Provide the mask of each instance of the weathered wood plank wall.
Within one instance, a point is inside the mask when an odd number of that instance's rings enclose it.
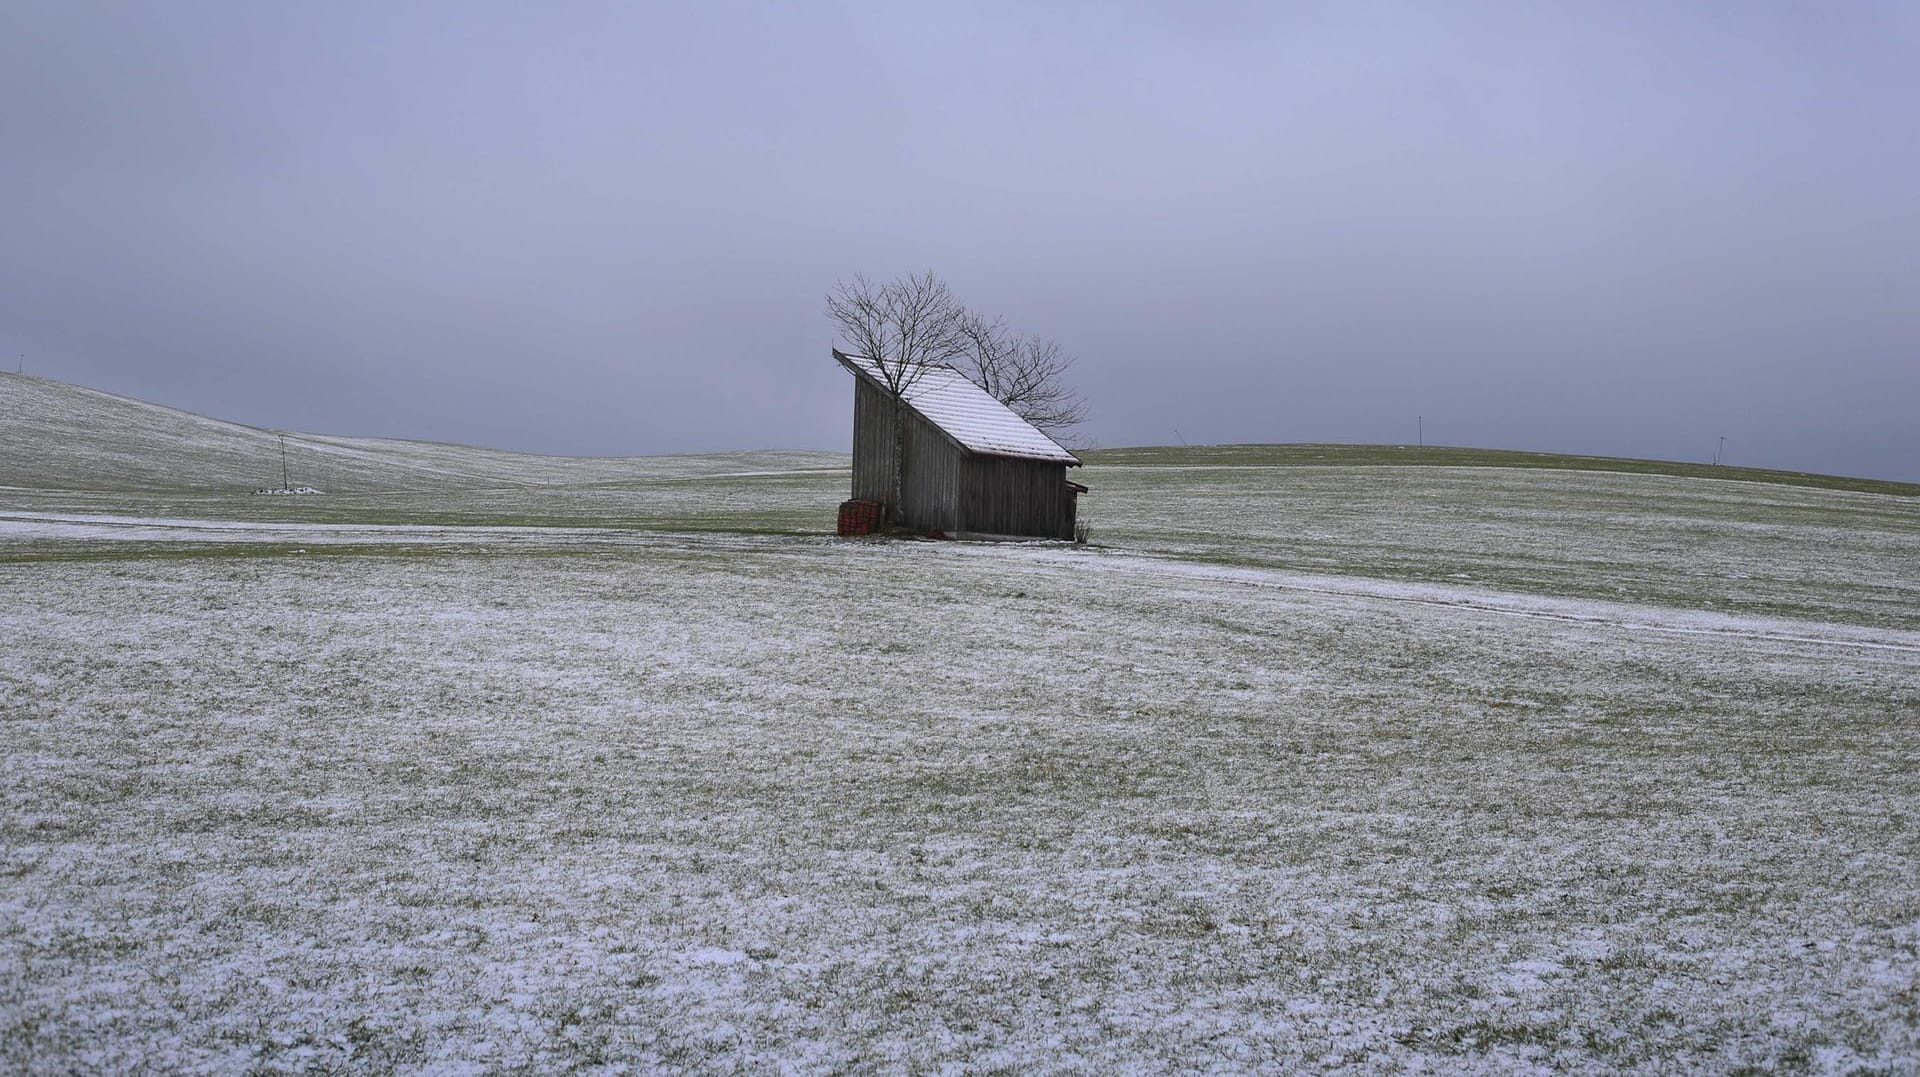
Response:
[[[862,378],[855,377],[854,428],[851,497],[856,500],[890,502],[893,498],[892,472],[893,404],[888,396]]]
[[[904,417],[905,452],[902,467],[901,507],[906,525],[917,531],[952,531],[960,529],[958,508],[962,450],[922,416],[908,409]],[[863,379],[856,378],[855,419],[851,497],[890,503],[895,499],[892,448],[895,428],[894,405],[890,395]]]
[[[966,460],[961,497],[962,530],[981,533],[1048,537],[1072,539],[1076,501],[1066,481],[1063,463],[998,457],[973,456]]]
[[[959,491],[964,451],[935,426],[917,414],[909,413],[904,424],[906,451],[903,479],[903,504],[908,525],[918,530],[952,532],[962,529],[959,514]]]

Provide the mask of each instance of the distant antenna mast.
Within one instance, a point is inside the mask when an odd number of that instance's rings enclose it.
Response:
[[[284,433],[279,435],[281,453],[283,468],[283,490],[291,490],[288,468],[286,450],[286,441]]]
[[[1715,466],[1720,466],[1722,462],[1726,437],[1720,435],[1716,448],[1713,462]]]
[[[1423,416],[1417,416],[1417,431],[1418,445],[1424,447],[1424,427]]]

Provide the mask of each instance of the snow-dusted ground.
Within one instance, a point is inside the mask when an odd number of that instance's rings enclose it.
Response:
[[[1095,550],[555,531],[541,545],[503,528],[461,546],[341,547],[322,557],[140,557],[1,565],[0,1070],[600,1068],[988,1069],[1729,1070],[1912,1071],[1920,981],[1920,640],[1905,630],[1233,567]]]
[[[847,478],[829,453],[572,461],[414,443],[303,437],[293,471],[326,497],[256,498],[276,436],[51,383],[0,377],[0,1072],[735,1070],[845,1071],[1917,1072],[1920,1047],[1920,498],[1690,478],[1520,469],[1349,466],[1329,447],[1308,466],[1222,466],[1258,452],[1143,450],[1084,472],[1096,548],[832,540],[823,536]]]
[[[1868,623],[1920,630],[1920,498],[1666,476],[1496,468],[1310,466],[1306,467],[1108,468],[1088,467],[1087,513],[1097,541],[1192,559],[1394,579],[1469,583],[1512,591]]]

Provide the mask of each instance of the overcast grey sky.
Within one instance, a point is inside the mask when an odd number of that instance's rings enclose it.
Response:
[[[129,3],[12,0],[0,5],[0,346],[35,372],[266,426],[455,440],[542,451],[622,454],[746,447],[846,447],[851,393],[820,306],[836,277],[935,269],[971,304],[1063,342],[1093,413],[1084,437],[1102,445],[1207,441],[1412,441],[1420,414],[1430,442],[1704,460],[1725,434],[1730,461],[1920,480],[1920,19],[1913,4],[837,4]]]

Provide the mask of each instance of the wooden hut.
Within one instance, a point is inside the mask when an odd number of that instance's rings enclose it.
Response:
[[[953,368],[942,365],[928,368],[904,393],[899,521],[912,530],[954,536],[1005,536],[1073,539],[1079,494],[1087,489],[1066,479],[1067,468],[1081,466],[1080,460]],[[833,357],[855,377],[852,502],[884,505],[894,500],[893,444],[895,432],[894,402],[875,364],[870,360],[833,350]]]

